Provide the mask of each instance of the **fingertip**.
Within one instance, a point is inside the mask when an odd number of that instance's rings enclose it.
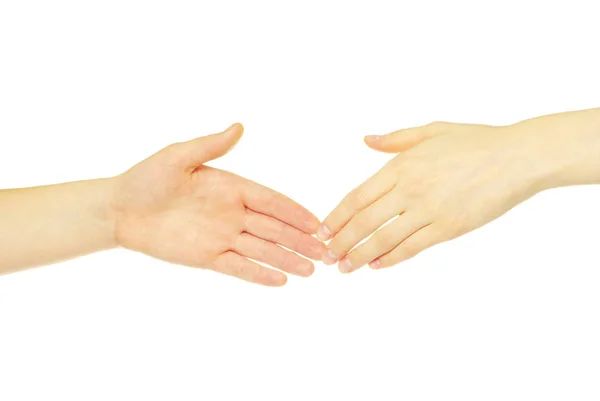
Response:
[[[238,139],[241,138],[244,132],[244,128],[242,124],[240,123],[234,123],[225,131],[229,133],[230,134],[236,136]]]
[[[285,285],[287,282],[287,276],[283,273],[277,270],[274,270],[260,265],[256,275],[249,280],[249,281],[267,286],[274,287],[279,287]]]
[[[243,134],[244,130],[242,124],[238,123],[234,123],[222,133],[226,135],[226,141],[229,142],[228,149],[224,152],[226,153],[230,152],[237,144],[240,140]]]
[[[286,275],[282,273],[278,272],[275,272],[278,274],[274,274],[270,281],[268,285],[272,286],[273,287],[279,287],[283,286],[287,283],[288,279]]]
[[[311,216],[308,220],[306,225],[307,233],[312,235],[316,234],[321,224],[318,218],[315,216],[311,214]]]
[[[330,239],[332,233],[328,226],[324,224],[321,224],[318,228],[317,233],[316,235],[318,240],[322,241],[326,241]]]
[[[314,244],[311,245],[310,250],[310,255],[308,255],[311,259],[316,260],[322,260],[326,248],[325,244],[313,238],[313,240]]]
[[[353,266],[350,260],[346,258],[339,262],[338,267],[339,271],[343,273],[349,273],[353,271]]]
[[[238,122],[234,123],[225,130],[225,132],[231,132],[242,131],[243,133],[244,128],[242,124]]]
[[[368,144],[374,144],[381,140],[383,136],[379,135],[368,135],[364,137],[364,141]]]
[[[374,149],[378,150],[378,145],[380,145],[382,136],[380,135],[369,135],[364,137],[364,141],[367,146]]]
[[[301,276],[304,277],[310,277],[315,271],[315,267],[313,263],[309,261],[306,261],[301,269]]]
[[[338,260],[337,256],[335,255],[331,249],[326,249],[326,251],[324,253],[322,260],[323,263],[327,265],[331,265],[335,264]]]

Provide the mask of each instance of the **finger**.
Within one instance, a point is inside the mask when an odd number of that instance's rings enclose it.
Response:
[[[273,217],[302,231],[309,234],[314,234],[319,226],[319,220],[309,211],[291,199],[273,190],[250,181],[243,192],[244,202],[247,208],[259,213]]]
[[[240,139],[243,133],[243,126],[237,122],[223,132],[201,137],[184,142],[171,145],[176,158],[179,165],[186,169],[195,168],[206,162],[221,157],[230,151]]]
[[[355,214],[364,209],[391,190],[394,186],[394,175],[389,172],[388,168],[384,167],[378,172],[362,184],[348,194],[334,210],[328,216],[320,227],[317,233],[317,239],[325,241],[337,234],[342,227],[346,225]]]
[[[235,251],[242,255],[277,268],[288,273],[305,277],[310,276],[314,271],[314,267],[313,263],[305,259],[290,251],[284,249],[271,242],[259,238],[247,233],[241,233],[237,240],[235,247]]]
[[[311,259],[317,260],[321,260],[326,246],[312,236],[301,231],[279,220],[262,214],[247,210],[245,225],[245,231],[255,236],[274,243],[280,244]]]
[[[424,250],[432,246],[441,242],[439,235],[431,225],[422,228],[403,241],[392,250],[369,263],[369,266],[374,269],[389,267],[412,258]]]
[[[390,193],[388,193],[371,205],[356,214],[340,231],[331,241],[328,246],[322,261],[326,264],[333,264],[338,260],[343,257],[362,240],[370,235],[376,230],[391,219],[403,212],[403,210],[397,198]]]
[[[423,126],[399,130],[385,135],[371,135],[364,138],[366,144],[373,149],[384,152],[397,153],[407,150],[430,138],[444,133],[450,129],[454,124],[445,122],[434,122]]]
[[[392,222],[375,233],[371,238],[351,252],[339,263],[339,270],[346,273],[354,271],[384,254],[390,251],[412,234],[427,224],[420,218],[418,218],[409,212],[405,212]]]
[[[224,252],[213,264],[213,270],[227,275],[234,276],[249,282],[270,286],[283,286],[287,281],[286,275],[280,272],[260,265],[232,251]]]

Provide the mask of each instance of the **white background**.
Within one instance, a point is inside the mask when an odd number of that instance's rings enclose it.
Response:
[[[246,135],[234,151],[213,164],[287,193],[323,218],[347,192],[375,172],[390,156],[372,152],[362,142],[363,135],[383,133],[436,120],[505,124],[542,114],[595,107],[600,105],[599,25],[594,1],[531,2],[331,1],[188,1],[0,1],[0,188],[29,186],[116,175],[168,144],[221,130],[237,120],[245,124]],[[362,270],[348,276],[321,264],[310,279],[293,278],[279,290],[255,286],[207,271],[170,265],[124,250],[111,251],[52,266],[0,277],[0,400],[310,400],[314,399],[433,400],[597,400],[600,396],[600,252],[600,188],[578,186],[542,193],[484,228],[423,253],[415,259],[385,271]]]

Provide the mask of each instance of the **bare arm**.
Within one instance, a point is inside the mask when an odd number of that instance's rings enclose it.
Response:
[[[438,243],[452,239],[484,225],[540,191],[559,186],[600,183],[600,108],[540,117],[508,126],[494,126],[437,122],[420,127],[405,129],[381,136],[365,137],[366,144],[377,151],[399,153],[377,173],[350,193],[328,216],[319,230],[318,237],[323,240],[331,239],[323,261],[328,264],[339,262],[340,271],[351,272],[367,264],[374,268],[388,267],[414,256],[421,251]],[[360,246],[356,244],[372,234],[371,238]]]
[[[0,273],[6,273],[30,267],[51,263],[94,252],[115,247],[114,224],[108,204],[108,198],[111,191],[112,179],[99,179],[48,186],[0,191],[0,266]]]
[[[273,286],[285,285],[286,276],[283,272],[308,277],[314,270],[314,265],[307,258],[320,260],[325,246],[313,237],[319,224],[318,219],[306,209],[283,195],[256,183],[225,171],[208,167],[203,163],[225,155],[242,136],[242,125],[235,124],[224,132],[170,145],[118,177],[34,188],[0,191],[0,273],[6,273],[62,260],[118,246],[141,252],[169,262],[209,269],[256,283]],[[272,269],[254,262],[262,262],[277,269]]]

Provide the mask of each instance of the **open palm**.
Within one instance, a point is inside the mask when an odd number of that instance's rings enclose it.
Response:
[[[284,247],[313,259],[321,259],[325,246],[312,236],[320,224],[315,216],[294,201],[275,191],[231,173],[202,165],[207,161],[220,157],[229,151],[241,137],[243,129],[238,123],[222,133],[199,138],[188,142],[173,144],[140,163],[119,177],[114,203],[117,222],[115,236],[120,245],[166,261],[190,266],[207,268],[252,282],[274,286],[284,285],[287,277],[282,272],[265,267],[251,260],[262,262],[291,274],[309,276],[314,270],[313,263]]]

